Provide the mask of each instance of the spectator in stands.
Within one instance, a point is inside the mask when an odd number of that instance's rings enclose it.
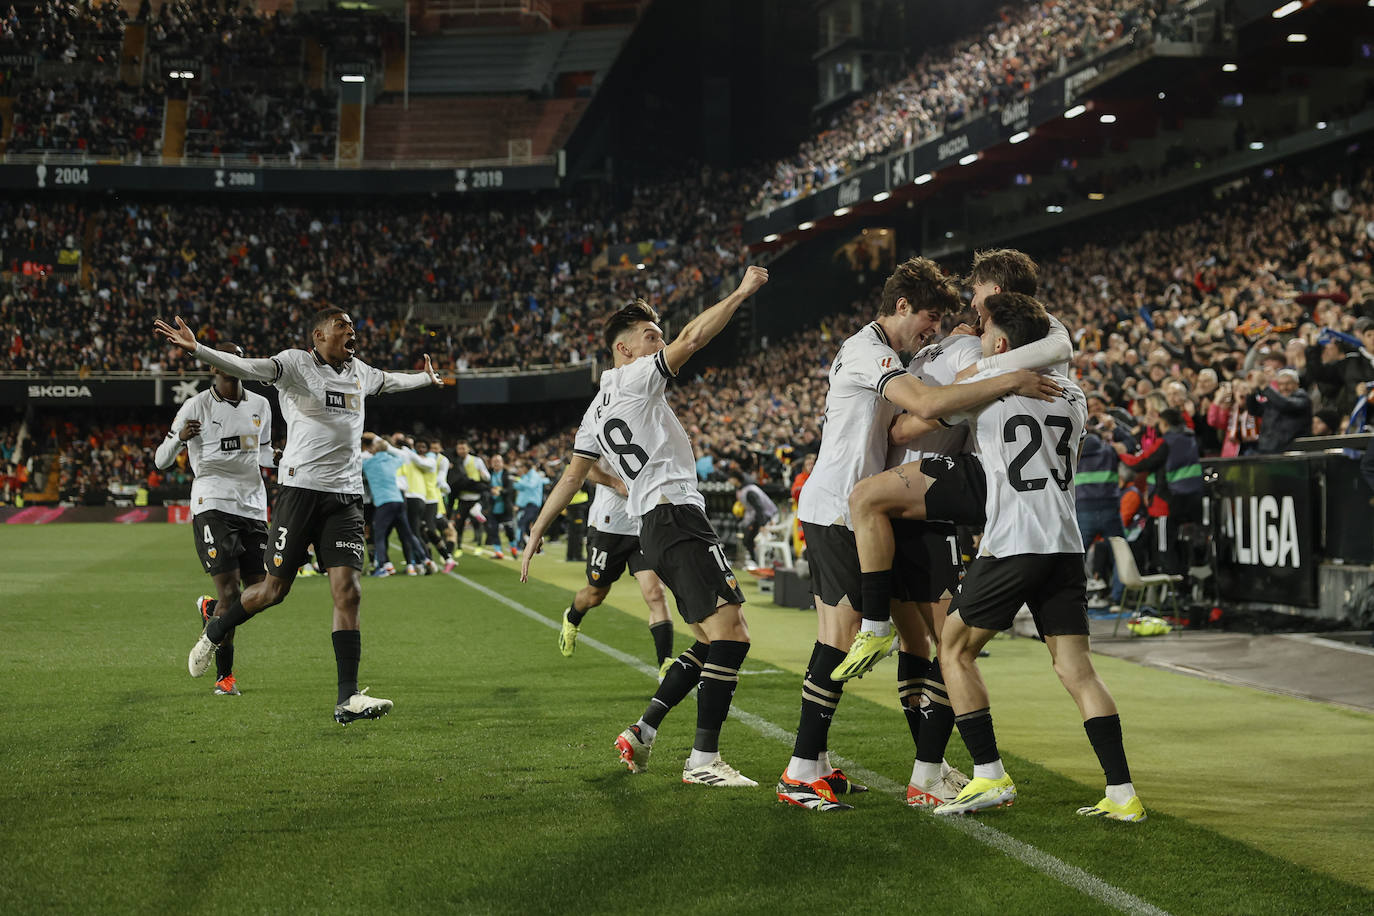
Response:
[[[1296,370],[1285,368],[1276,374],[1271,385],[1251,394],[1246,403],[1250,413],[1259,415],[1259,435],[1255,451],[1259,454],[1276,454],[1285,451],[1294,438],[1308,434],[1312,424],[1312,404],[1308,393],[1300,388],[1300,377]]]

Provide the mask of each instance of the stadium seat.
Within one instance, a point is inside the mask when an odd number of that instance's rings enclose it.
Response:
[[[1118,575],[1123,586],[1120,611],[1113,629],[1113,636],[1117,636],[1122,618],[1137,614],[1153,591],[1155,606],[1162,606],[1166,594],[1172,608],[1174,621],[1179,620],[1179,613],[1176,587],[1183,577],[1164,573],[1145,575],[1140,573],[1129,544],[1121,537],[1110,537],[1110,542]],[[1129,606],[1132,596],[1135,601],[1134,606]]]
[[[791,534],[794,517],[794,513],[780,514],[775,521],[759,530],[755,544],[756,564],[761,567],[768,566],[768,552],[775,550],[780,552],[782,568],[792,570],[794,566],[791,542]]]

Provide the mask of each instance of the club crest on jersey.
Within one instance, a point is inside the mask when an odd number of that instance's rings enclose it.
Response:
[[[326,390],[325,395],[325,404],[327,408],[354,411],[358,411],[360,407],[360,397],[356,394]]]
[[[280,553],[276,553],[273,557],[273,561],[274,567],[281,567],[283,562],[283,558]]]
[[[600,576],[600,573],[594,570],[591,574],[591,578],[595,581],[599,580]]]
[[[211,559],[215,559],[217,556],[217,548],[212,547],[207,550],[207,554]]]
[[[738,589],[738,580],[733,574],[726,577],[727,584],[733,589]]]
[[[252,414],[252,421],[255,427],[260,427],[261,423],[261,416],[258,414]]]

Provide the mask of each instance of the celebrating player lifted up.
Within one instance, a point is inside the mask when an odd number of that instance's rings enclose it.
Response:
[[[744,599],[719,540],[706,517],[704,500],[697,488],[694,457],[688,436],[664,397],[666,384],[692,356],[723,329],[740,305],[769,279],[766,269],[751,265],[735,291],[688,323],[672,343],[666,345],[653,308],[640,299],[613,314],[605,324],[605,343],[614,355],[614,368],[602,373],[599,390],[584,416],[575,438],[573,459],[548,498],[532,529],[522,555],[522,581],[549,525],[582,486],[593,464],[603,456],[613,462],[628,487],[628,512],[641,520],[640,539],[644,556],[676,598],[678,609],[698,640],[669,667],[643,716],[615,740],[622,761],[632,773],[645,769],[657,729],[668,712],[699,684],[696,738],[683,771],[683,781],[717,787],[758,785],[724,762],[719,753],[719,737],[749,645],[749,633],[741,608]]]
[[[244,590],[222,613],[216,612],[188,657],[190,675],[201,677],[226,634],[255,614],[285,599],[310,544],[329,577],[334,606],[332,639],[339,682],[334,719],[344,725],[361,718],[377,718],[389,712],[393,701],[368,696],[357,688],[361,643],[359,626],[360,576],[365,557],[361,448],[366,397],[440,384],[427,355],[422,373],[393,373],[374,369],[354,357],[356,338],[351,316],[339,308],[326,308],[316,313],[310,333],[313,350],[287,349],[270,358],[246,359],[199,345],[194,334],[178,315],[173,326],[157,319],[154,329],[172,343],[227,374],[276,386],[289,437],[279,468],[280,489],[267,542],[272,552],[266,579]]]
[[[1046,399],[1059,393],[1059,386],[1025,369],[975,383],[936,387],[925,384],[907,372],[897,351],[915,351],[938,328],[941,317],[959,307],[959,292],[932,261],[915,257],[900,265],[884,285],[878,318],[843,343],[831,366],[825,425],[816,465],[800,494],[798,515],[805,533],[818,619],[818,634],[804,680],[800,721],[794,751],[778,785],[778,799],[803,807],[827,811],[847,808],[834,797],[850,786],[829,779],[828,729],[842,695],[843,680],[832,673],[843,660],[860,627],[859,601],[864,590],[849,505],[850,493],[860,480],[885,468],[889,427],[898,408],[932,419],[1015,393]],[[892,595],[890,579],[877,584],[885,604]]]

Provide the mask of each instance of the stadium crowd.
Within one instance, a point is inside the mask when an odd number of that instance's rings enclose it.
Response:
[[[806,195],[844,176],[871,158],[891,150],[907,148],[942,133],[973,116],[1005,104],[1076,61],[1090,58],[1116,43],[1153,30],[1155,22],[1175,0],[1048,0],[1004,7],[984,31],[923,54],[907,72],[895,75],[833,115],[817,135],[803,142],[796,152],[772,165],[753,199],[756,208]]]
[[[31,54],[38,62],[67,64],[60,76],[47,68],[39,78],[27,78],[18,67],[11,79],[15,99],[10,152],[63,152],[132,157],[136,162],[160,154],[165,90],[163,59],[190,62],[196,67],[187,126],[186,155],[330,160],[334,154],[337,125],[336,101],[330,94],[296,85],[307,39],[335,58],[380,63],[384,33],[398,27],[376,13],[335,11],[311,13],[259,12],[252,3],[164,2],[155,8],[145,0],[131,21],[122,4],[49,0],[29,7],[11,6],[0,24],[0,53]],[[119,62],[126,26],[131,22],[147,23],[143,85],[130,87],[119,82]]]

